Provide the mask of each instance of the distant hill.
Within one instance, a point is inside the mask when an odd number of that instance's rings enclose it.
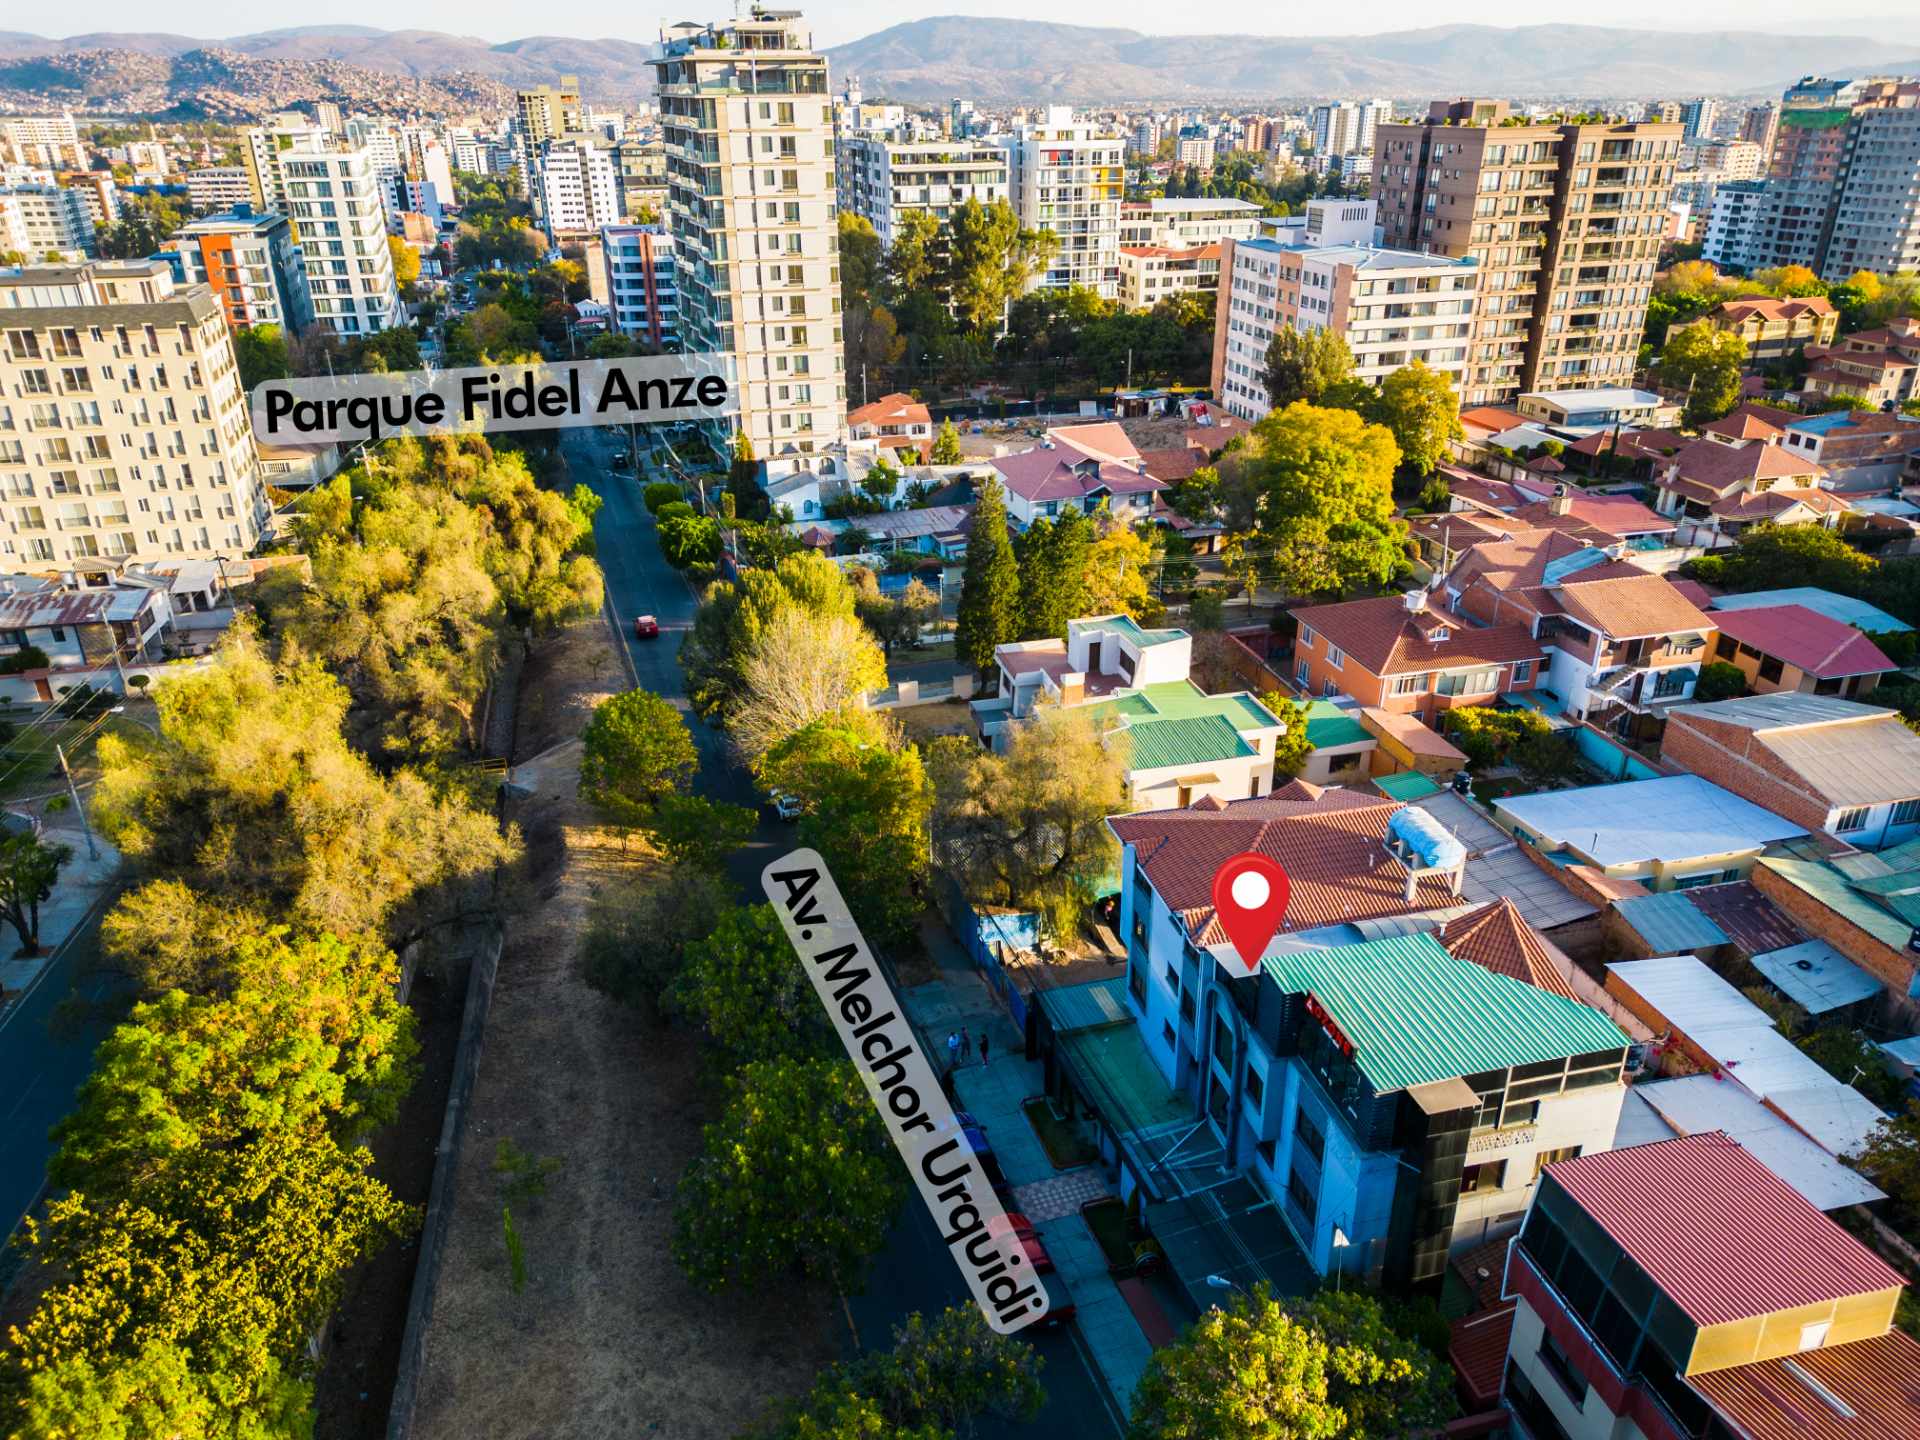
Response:
[[[1459,25],[1360,37],[1150,36],[1137,31],[988,18],[940,17],[905,23],[828,51],[836,80],[857,75],[868,95],[926,102],[962,96],[989,103],[1250,100],[1342,95],[1423,99],[1470,93],[1517,97],[1766,94],[1805,73],[1912,70],[1889,59],[1886,40],[1749,32],[1694,34],[1562,25],[1505,28]],[[166,33],[96,33],[56,39],[0,31],[0,108],[65,106],[97,112],[244,115],[318,97],[377,108],[415,105],[427,109],[504,103],[504,90],[578,75],[589,104],[618,104],[651,94],[653,44],[635,40],[534,36],[499,44],[427,30],[384,31],[350,24],[285,28],[216,41]]]
[[[1084,103],[1125,99],[1198,99],[1377,95],[1420,100],[1468,93],[1520,97],[1766,93],[1803,74],[1892,68],[1886,43],[1864,38],[1722,32],[1694,34],[1562,25],[1499,28],[1464,24],[1357,37],[1151,36],[1132,31],[1011,20],[940,17],[904,23],[829,51],[836,77],[858,76],[867,95],[925,101],[960,96],[1000,103],[1056,98]]]

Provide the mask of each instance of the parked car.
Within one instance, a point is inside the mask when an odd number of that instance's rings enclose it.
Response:
[[[796,821],[802,813],[801,803],[797,797],[776,790],[769,793],[769,799],[778,817],[785,821]]]
[[[1038,1233],[1026,1216],[1019,1212],[1007,1212],[1002,1221],[990,1227],[990,1234],[1011,1234],[1020,1242],[1030,1264],[1037,1275],[1051,1272],[1055,1266]]]
[[[955,1111],[955,1117],[960,1125],[975,1159],[996,1193],[1008,1193],[1006,1178],[988,1139],[986,1131],[968,1111]]]
[[[657,638],[660,633],[660,627],[656,617],[650,614],[637,616],[634,622],[634,630],[637,639],[650,639]]]
[[[1038,1277],[1048,1297],[1049,1309],[1046,1317],[1038,1323],[1043,1327],[1050,1328],[1064,1324],[1073,1319],[1077,1312],[1077,1307],[1070,1291],[1057,1271],[1049,1270]]]

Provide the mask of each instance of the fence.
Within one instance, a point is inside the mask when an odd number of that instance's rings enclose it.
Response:
[[[868,709],[887,710],[968,698],[972,695],[975,687],[975,678],[971,672],[963,672],[945,679],[922,681],[905,680],[868,694],[865,701]]]
[[[1572,742],[1583,760],[1610,781],[1643,780],[1657,778],[1667,773],[1619,744],[1591,725],[1584,722],[1571,730]]]
[[[966,898],[957,880],[943,872],[936,879],[942,913],[948,925],[1023,1034],[1028,1024],[1029,997],[1020,990],[996,953],[995,945],[1010,950],[1031,950],[1038,941],[1039,916],[1017,912],[977,912]]]

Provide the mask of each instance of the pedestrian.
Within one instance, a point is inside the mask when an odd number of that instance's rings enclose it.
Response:
[[[961,1035],[961,1057],[963,1061],[971,1059],[973,1046],[971,1034],[962,1028]]]
[[[982,1066],[987,1066],[989,1059],[989,1034],[983,1030],[979,1040],[979,1050]]]
[[[960,1038],[958,1032],[950,1032],[947,1038],[947,1045],[950,1061],[950,1069],[958,1066],[960,1051]]]

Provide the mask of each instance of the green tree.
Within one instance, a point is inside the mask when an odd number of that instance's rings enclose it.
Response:
[[[993,668],[995,646],[1018,639],[1022,624],[1019,569],[1008,534],[1004,492],[996,479],[989,477],[979,488],[968,545],[955,631],[956,656],[983,675]]]
[[[1711,703],[1743,695],[1747,689],[1746,675],[1735,665],[1722,661],[1714,661],[1703,666],[1697,679],[1694,696],[1695,703]]]
[[[1810,586],[1861,597],[1877,578],[1880,563],[1852,548],[1836,532],[1813,525],[1781,526],[1769,523],[1750,527],[1741,534],[1734,550],[1722,555],[1724,584],[1736,591]]]
[[[728,1073],[753,1062],[787,1060],[802,1061],[831,1058],[838,1045],[825,1010],[771,905],[748,906],[730,906],[719,915],[710,934],[687,944],[685,964],[670,990],[673,1007],[694,1020],[719,1052]]]
[[[1191,475],[1180,481],[1167,493],[1167,505],[1182,517],[1197,523],[1209,523],[1217,512],[1221,497],[1221,482],[1218,470],[1212,466],[1201,466]]]
[[[1038,517],[1015,544],[1018,568],[1022,614],[1021,639],[1065,638],[1068,621],[1085,614],[1088,555],[1094,538],[1092,525],[1082,513],[1069,510],[1054,520]]]
[[[772,569],[746,569],[736,582],[719,581],[709,587],[679,653],[690,698],[699,715],[729,721],[747,699],[741,668],[773,623],[784,615],[818,619],[855,616],[857,595],[852,585],[830,558],[809,551],[783,556]]]
[[[1670,335],[1656,371],[1661,384],[1687,393],[1685,417],[1689,424],[1697,426],[1719,418],[1730,412],[1739,401],[1742,371],[1747,357],[1747,345],[1738,335],[1703,324],[1679,329]]]
[[[30,833],[9,832],[0,837],[0,918],[13,927],[21,941],[20,955],[33,956],[40,952],[40,905],[51,896],[60,871],[73,854],[69,846],[44,842]]]
[[[985,205],[971,197],[953,210],[948,222],[948,252],[943,278],[947,297],[961,322],[976,332],[996,330],[1011,299],[1024,294],[1032,278],[1044,272],[1059,243],[1052,231],[1023,228],[1011,206],[1003,199]]]
[[[1853,1162],[1874,1184],[1887,1193],[1908,1228],[1920,1221],[1920,1103],[1909,1099],[1896,1115],[1882,1120],[1875,1126],[1866,1143]]]
[[[1261,696],[1261,702],[1285,727],[1284,732],[1276,739],[1274,773],[1276,786],[1284,778],[1296,777],[1304,767],[1314,748],[1309,735],[1309,715],[1307,702],[1295,700],[1280,691],[1268,691]]]
[[[698,766],[698,756],[685,720],[671,700],[643,690],[634,690],[610,697],[597,705],[583,733],[579,785],[581,795],[622,823],[634,824],[668,794],[686,791]]]
[[[1401,454],[1390,432],[1347,410],[1318,408],[1299,401],[1264,418],[1222,462],[1228,493],[1227,515],[1232,529],[1251,529],[1271,555],[1272,574],[1292,595],[1317,594],[1388,583],[1405,561],[1405,525],[1395,514],[1391,483]]]
[[[963,463],[964,458],[959,437],[952,419],[943,420],[932,444],[930,452],[931,463],[938,465],[950,465]]]
[[[900,472],[884,459],[877,459],[859,480],[859,487],[862,492],[884,507],[898,491],[900,484]]]
[[[1343,336],[1331,329],[1300,330],[1288,325],[1277,331],[1266,352],[1263,379],[1272,406],[1276,411],[1299,401],[1317,402],[1327,390],[1353,375],[1354,357]]]
[[[1115,519],[1104,508],[1093,517],[1094,538],[1087,547],[1083,583],[1078,601],[1082,615],[1123,614],[1153,624],[1164,608],[1152,597],[1148,578],[1158,553],[1159,533],[1156,527],[1133,528]]]
[[[941,223],[931,212],[923,210],[906,210],[898,213],[892,242],[885,254],[885,276],[895,293],[908,293],[928,288],[933,282],[940,257]]]
[[[1347,1413],[1329,1398],[1332,1356],[1326,1341],[1275,1303],[1263,1281],[1250,1296],[1236,1295],[1227,1309],[1211,1308],[1174,1344],[1154,1352],[1136,1389],[1128,1440],[1335,1440],[1347,1426]]]
[[[300,1440],[312,1432],[312,1387],[269,1360],[244,1396],[227,1393],[220,1375],[209,1376],[180,1345],[154,1339],[127,1353],[98,1358],[72,1352],[28,1376],[13,1406],[0,1396],[0,1424],[17,1440],[241,1440]]]
[[[702,1147],[680,1182],[671,1252],[693,1284],[714,1292],[743,1288],[752,1294],[790,1277],[828,1279],[841,1291],[861,1280],[868,1258],[878,1251],[905,1195],[904,1175],[879,1116],[851,1062],[786,1060],[749,1063],[728,1083],[728,1100],[720,1119],[704,1128]]]
[[[727,857],[750,841],[758,821],[753,810],[703,796],[670,793],[659,799],[643,823],[647,834],[677,869],[717,871]]]
[[[684,967],[689,945],[711,933],[731,902],[731,884],[718,872],[694,868],[654,872],[617,880],[602,887],[591,900],[579,957],[580,971],[587,984],[623,1004],[660,1019],[665,996]]]
[[[240,327],[233,332],[233,344],[243,389],[250,390],[266,381],[289,378],[291,372],[291,363],[285,333],[278,325],[264,324],[250,327]]]
[[[713,518],[694,514],[690,512],[685,514],[663,514],[658,518],[657,531],[661,554],[674,568],[684,570],[698,566],[711,565],[718,561],[722,550],[722,540],[718,523]]]
[[[1342,1440],[1383,1440],[1436,1430],[1459,1414],[1451,1367],[1442,1357],[1391,1326],[1379,1300],[1363,1291],[1321,1291],[1308,1302],[1288,1304],[1295,1319],[1309,1327],[1328,1347],[1327,1369],[1328,1401],[1346,1413]]]
[[[1422,361],[1416,360],[1387,376],[1380,386],[1378,400],[1369,418],[1390,430],[1401,453],[1401,464],[1416,474],[1427,477],[1448,454],[1448,441],[1461,438],[1464,432],[1458,417],[1460,403],[1447,373],[1429,369]]]

